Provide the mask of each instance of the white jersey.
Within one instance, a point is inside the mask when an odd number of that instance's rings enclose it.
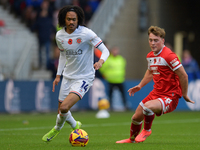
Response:
[[[62,73],[65,78],[72,79],[80,79],[84,78],[91,79],[93,80],[95,76],[95,71],[93,66],[94,60],[94,46],[98,48],[98,45],[102,44],[102,40],[91,30],[86,27],[82,26],[79,26],[73,33],[69,34],[65,31],[65,27],[57,32],[56,36],[56,40],[59,50],[60,48],[60,53],[59,64],[57,74],[61,74]],[[66,58],[65,62],[62,58]],[[64,67],[64,72],[63,70]]]

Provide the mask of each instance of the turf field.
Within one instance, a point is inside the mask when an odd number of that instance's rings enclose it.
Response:
[[[56,112],[52,113],[42,114],[30,114],[32,113],[24,114],[0,114],[0,149],[5,150],[74,150],[78,149],[97,150],[142,150],[146,149],[147,150],[195,150],[200,149],[200,112],[174,112],[155,118],[152,128],[152,134],[145,142],[136,144],[132,143],[122,144],[116,144],[115,141],[127,138],[129,137],[130,119],[133,113],[134,112],[110,112],[111,117],[107,119],[96,119],[95,116],[97,112],[93,111],[87,111],[83,112],[72,112],[73,116],[78,120],[80,120],[83,124],[82,128],[89,133],[89,144],[85,147],[72,147],[69,143],[68,139],[70,132],[70,128],[68,124],[66,124],[59,135],[50,143],[46,143],[41,140],[42,136],[52,128],[55,124]]]

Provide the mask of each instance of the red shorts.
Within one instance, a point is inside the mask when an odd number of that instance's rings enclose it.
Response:
[[[161,103],[162,107],[162,111],[161,114],[155,114],[158,116],[171,112],[175,110],[178,104],[180,96],[176,95],[171,97],[162,95],[162,96],[155,95],[153,92],[150,92],[149,95],[140,102],[140,105],[143,107],[146,102],[152,100],[158,99]]]

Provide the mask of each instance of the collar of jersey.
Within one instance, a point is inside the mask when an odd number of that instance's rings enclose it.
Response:
[[[165,46],[164,44],[163,48],[159,51],[160,52],[156,54],[154,53],[155,56],[159,55],[162,51]]]

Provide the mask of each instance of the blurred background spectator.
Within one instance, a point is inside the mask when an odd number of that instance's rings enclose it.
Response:
[[[48,64],[47,69],[51,71],[52,73],[52,79],[55,79],[57,71],[58,63],[59,59],[60,51],[55,42],[53,50],[53,56],[54,57],[50,58],[50,60]]]
[[[43,2],[44,1],[48,1],[49,5],[48,10],[49,8],[48,13],[49,17],[53,17],[53,14],[64,6],[67,5],[77,5],[81,7],[84,10],[86,18],[85,18],[86,25],[98,7],[99,3],[100,5],[101,0],[16,0],[9,0],[10,10],[13,13],[18,17],[21,18],[22,21],[26,23],[28,27],[31,27],[31,23],[32,25],[36,20],[37,16],[38,17],[41,10],[41,6]],[[2,5],[7,5],[7,1],[3,0]]]
[[[182,58],[182,64],[185,69],[185,70],[188,75],[188,80],[191,81],[198,79],[200,79],[200,72],[199,67],[197,62],[192,56],[189,50],[187,50],[187,49],[183,51]]]
[[[32,26],[32,31],[36,31],[38,36],[39,46],[39,67],[43,69],[45,68],[46,69],[48,68],[48,64],[50,61],[50,52],[52,45],[52,41],[54,38],[56,31],[55,27],[53,24],[53,13],[50,8],[49,3],[47,0],[44,0],[41,4],[40,8],[39,9],[39,15],[36,20],[34,24]],[[41,56],[45,53],[42,53],[42,52],[44,49],[45,48],[46,61],[44,61],[44,57]]]
[[[125,78],[126,66],[126,62],[125,58],[123,58],[120,54],[120,50],[118,47],[114,46],[115,47],[112,47],[110,51],[110,55],[100,70],[101,73],[106,81],[108,82],[109,86],[109,96],[111,111],[114,102],[113,95],[114,90],[116,90],[116,88],[120,91],[122,99],[124,106],[125,109],[128,110],[127,104],[125,96],[124,85]]]

